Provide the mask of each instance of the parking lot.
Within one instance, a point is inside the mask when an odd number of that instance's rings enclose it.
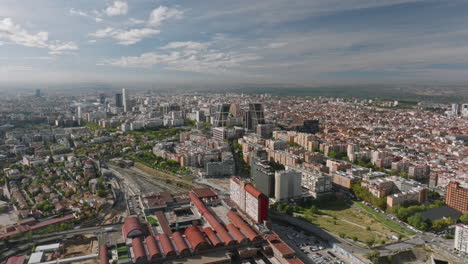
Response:
[[[332,250],[327,243],[314,235],[302,230],[299,230],[291,226],[275,225],[274,228],[276,232],[280,235],[282,239],[296,251],[300,251],[301,255],[307,258],[309,263],[322,264],[341,264],[346,263],[338,255],[335,251]]]

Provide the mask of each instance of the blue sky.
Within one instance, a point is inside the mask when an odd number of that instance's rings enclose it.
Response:
[[[379,82],[462,82],[468,80],[468,1],[377,0],[263,0],[220,1],[216,0],[118,0],[1,0],[0,11],[0,84],[28,83],[49,84],[92,82],[115,84],[164,83],[190,84],[199,83],[283,83],[303,85]]]

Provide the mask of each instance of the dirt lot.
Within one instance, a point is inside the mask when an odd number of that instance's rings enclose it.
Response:
[[[64,252],[60,258],[67,258],[86,255],[98,253],[98,241],[96,237],[92,235],[75,236],[73,239],[67,240],[64,244]],[[88,262],[91,263],[98,263],[96,262]]]

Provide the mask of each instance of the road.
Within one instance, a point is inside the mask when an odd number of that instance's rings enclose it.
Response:
[[[372,249],[377,249],[383,255],[389,255],[394,253],[398,251],[402,251],[409,250],[415,247],[424,245],[430,247],[434,250],[438,252],[439,254],[444,255],[460,262],[461,263],[467,263],[468,260],[456,255],[453,251],[453,240],[448,240],[437,236],[431,233],[426,232],[415,235],[409,239],[400,241],[393,243],[375,247]]]

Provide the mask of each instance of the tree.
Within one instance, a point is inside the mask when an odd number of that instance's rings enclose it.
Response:
[[[459,218],[462,223],[468,224],[468,212],[464,212],[462,216]]]
[[[419,212],[410,217],[408,217],[408,224],[409,224],[420,230],[427,231],[429,226],[428,225],[423,219],[422,217],[422,213]]]
[[[455,222],[452,218],[449,217],[449,218],[434,220],[432,223],[432,229],[435,231],[441,231],[446,229],[450,226],[456,223]]]

